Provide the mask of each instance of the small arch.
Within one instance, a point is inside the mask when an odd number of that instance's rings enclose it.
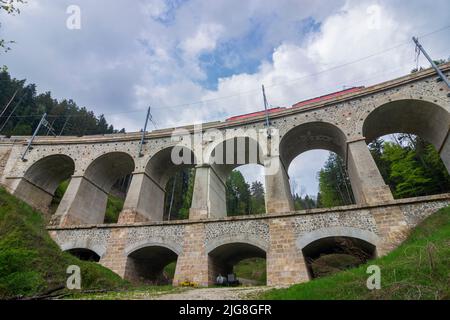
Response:
[[[60,245],[61,250],[64,251],[76,250],[81,249],[91,251],[101,258],[105,253],[107,248],[103,245],[91,244],[86,240],[82,240],[81,238],[79,239],[80,240],[67,242]]]
[[[89,249],[83,248],[73,248],[65,251],[67,252],[81,260],[86,261],[99,262],[101,257],[94,251]]]
[[[233,284],[265,284],[266,280],[266,248],[263,248],[260,243],[249,240],[243,240],[241,239],[233,242],[223,243],[218,242],[214,245],[208,248],[208,252],[209,284],[215,284],[219,275],[226,277],[228,280],[236,278],[239,281]],[[244,261],[250,263],[252,268],[260,270],[253,270],[252,274],[245,273],[245,279],[240,275],[239,264]]]
[[[297,247],[301,250],[308,245],[313,242],[322,238],[333,237],[348,237],[357,238],[365,241],[377,247],[379,241],[379,237],[374,232],[353,227],[343,227],[333,227],[318,229],[305,234],[298,238],[296,242]]]
[[[127,256],[134,252],[146,247],[163,247],[174,252],[178,255],[180,255],[182,251],[182,244],[172,243],[165,243],[158,241],[153,241],[146,239],[147,240],[140,241],[131,245],[127,246],[124,251],[124,254]]]

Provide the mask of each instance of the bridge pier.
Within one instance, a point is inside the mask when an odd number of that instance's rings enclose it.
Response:
[[[267,285],[290,285],[297,283],[305,282],[309,280],[306,264],[303,256],[296,246],[296,238],[293,225],[291,221],[284,219],[274,219],[269,222],[270,238],[270,243],[266,258],[267,270]]]
[[[285,168],[280,158],[281,157],[273,157],[266,160],[264,164],[266,172],[265,179],[266,189],[266,193],[265,197],[266,201],[266,213],[276,213],[289,212],[294,210],[294,205],[290,189],[289,178]]]
[[[51,204],[53,197],[54,190],[48,190],[35,184],[28,180],[24,178],[20,178],[20,179],[12,194],[17,197],[21,199],[33,207],[45,213],[48,213],[50,204]]]
[[[389,187],[385,183],[371,154],[364,139],[354,141],[347,144],[347,166],[352,188],[355,198],[357,204],[373,204],[393,200],[393,197]]]
[[[123,209],[119,217],[118,223],[129,223],[149,221],[162,221],[164,212],[164,204],[165,190],[146,173],[142,173],[134,173],[131,182],[125,201]]]
[[[89,224],[99,224],[103,223],[107,202],[108,192],[92,182],[84,176],[73,176],[52,220],[52,224],[63,226]]]
[[[218,218],[227,216],[226,199],[226,187],[225,183],[213,166],[208,165],[196,166],[193,196],[190,210],[189,219],[193,220],[197,220],[209,218]]]

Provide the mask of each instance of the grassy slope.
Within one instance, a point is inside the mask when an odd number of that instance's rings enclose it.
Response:
[[[95,263],[81,261],[67,253],[62,252],[57,245],[50,237],[45,229],[45,224],[41,215],[26,204],[10,195],[2,188],[0,188],[0,299],[8,298],[20,295],[27,296],[36,295],[65,284],[67,279],[66,268],[70,265],[80,265],[82,276],[82,289],[92,289],[96,288],[109,289],[126,286],[126,282],[111,271]]]
[[[286,289],[274,289],[263,294],[259,298],[268,299],[450,299],[450,206],[438,211],[414,229],[406,241],[398,248],[386,256],[374,260],[358,268],[342,272],[335,275],[292,286]],[[366,283],[368,275],[366,273],[367,265],[376,264],[381,268],[381,290],[367,290]]]

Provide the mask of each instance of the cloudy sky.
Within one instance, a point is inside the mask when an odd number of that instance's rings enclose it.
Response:
[[[275,1],[237,0],[191,1],[179,0],[69,0],[29,0],[18,16],[0,15],[1,24],[0,37],[17,41],[12,51],[0,55],[0,65],[7,65],[13,76],[38,84],[38,92],[51,91],[56,98],[71,98],[79,104],[104,115],[117,128],[125,127],[128,132],[141,129],[147,106],[152,105],[155,120],[159,128],[224,119],[229,116],[262,109],[261,84],[266,86],[269,103],[274,106],[289,106],[304,99],[339,90],[346,86],[369,85],[406,74],[416,65],[411,36],[417,35],[434,58],[446,58],[450,57],[450,28],[442,29],[450,24],[450,0],[413,0],[409,1],[343,0],[324,1],[302,0],[279,0]],[[289,170],[296,191],[311,194],[317,194],[316,173],[327,157],[326,151],[309,151],[294,161]],[[67,29],[67,7],[77,5],[81,11],[81,29]],[[260,170],[256,168],[247,168],[245,172],[248,179],[256,179]],[[418,65],[428,66],[422,56]]]

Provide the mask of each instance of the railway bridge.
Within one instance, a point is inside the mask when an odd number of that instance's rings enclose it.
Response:
[[[29,137],[3,137],[0,142],[0,183],[11,193],[43,212],[47,212],[60,182],[70,179],[68,187],[48,226],[49,233],[63,250],[90,253],[102,264],[129,280],[156,279],[168,263],[176,261],[174,284],[190,281],[206,286],[212,283],[219,272],[226,275],[239,260],[251,257],[261,257],[267,260],[267,284],[282,285],[306,281],[312,276],[306,258],[319,255],[321,248],[335,245],[336,238],[349,237],[371,256],[383,255],[397,246],[407,236],[408,230],[434,211],[450,204],[450,194],[395,200],[383,179],[366,145],[376,138],[390,133],[409,133],[417,135],[434,145],[447,169],[450,169],[450,148],[449,133],[450,91],[431,68],[413,74],[358,90],[281,109],[270,113],[270,128],[266,126],[264,114],[196,125],[147,132],[140,152],[141,133],[135,133],[74,137],[36,137],[31,150],[22,159]],[[344,161],[355,199],[355,205],[332,208],[295,211],[289,181],[288,170],[293,159],[302,153],[314,149],[324,149],[337,153]],[[250,163],[264,166],[266,214],[238,217],[227,217],[225,180],[233,169]],[[195,181],[189,219],[180,221],[164,221],[164,201],[167,182],[177,171],[187,167],[195,169]],[[108,196],[116,181],[126,176],[132,176],[118,223],[103,224]],[[450,63],[440,66],[449,78]]]

